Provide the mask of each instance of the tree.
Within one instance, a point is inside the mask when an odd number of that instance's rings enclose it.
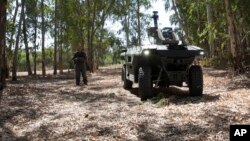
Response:
[[[208,25],[210,28],[213,24],[212,10],[211,5],[211,0],[206,0],[206,4],[207,16]],[[211,59],[214,55],[214,50],[215,46],[214,44],[214,40],[212,36],[213,35],[212,30],[207,31],[209,32],[208,35],[209,48],[210,52],[210,57]]]
[[[14,50],[14,53],[12,65],[12,81],[16,81],[17,79],[17,67],[18,55],[19,41],[21,33],[21,27],[24,14],[23,12],[25,11],[21,10],[21,13],[20,18],[18,24],[18,31],[16,37],[16,42]],[[23,7],[25,5],[22,5],[22,9]]]
[[[141,16],[140,9],[141,5],[140,0],[135,0],[137,1],[136,5],[137,3],[136,13],[137,17],[136,15],[137,19],[137,28],[138,38],[138,42],[137,42],[139,47],[140,45],[141,47]]]
[[[58,33],[58,18],[57,20],[58,7],[57,0],[55,0],[55,4],[54,17],[54,65],[53,63],[54,67],[54,71],[53,74],[56,75],[57,73],[57,47],[58,43],[57,45],[58,39],[57,41]]]
[[[173,14],[171,19],[173,20],[171,22],[175,24],[179,24],[180,27],[183,32],[184,30],[184,35],[183,35],[186,41],[188,38],[188,36],[189,34],[187,26],[185,22],[184,16],[179,8],[178,4],[177,6],[177,1],[175,0],[166,0],[165,7],[166,10],[169,11],[167,10],[173,9],[174,11],[174,16]]]
[[[16,5],[14,14],[12,19],[12,23],[11,23],[12,25],[10,30],[10,34],[9,45],[7,49],[7,58],[6,62],[8,65],[8,62],[7,61],[12,59],[13,55],[12,57],[12,48],[15,40],[13,38],[15,34],[16,30],[16,21],[18,10],[20,6],[18,2],[18,0],[16,0]],[[9,78],[9,71],[8,69],[7,75]]]
[[[6,60],[5,57],[5,41],[6,25],[6,14],[7,0],[0,0],[1,5],[0,6],[0,28],[1,26],[0,31],[0,91],[4,88],[6,84],[5,80],[5,76],[6,70],[5,65],[4,65]],[[1,100],[1,96],[0,94],[0,98]]]
[[[239,41],[238,37],[240,37],[237,35],[236,26],[234,20],[232,9],[232,4],[230,0],[225,0],[225,5],[226,13],[228,24],[228,29],[230,41],[230,46],[232,58],[233,64],[234,69],[236,73],[240,73],[244,70],[243,69],[241,62],[242,61],[241,58],[240,50],[241,44]]]
[[[37,37],[38,23],[38,19],[37,21],[38,15],[38,9],[37,4],[38,0],[34,1],[32,1],[33,3],[33,5],[31,4],[32,7],[31,7],[33,12],[31,12],[32,21],[34,29],[33,38],[33,53],[32,51],[33,56],[34,68],[33,66],[34,70],[34,75],[35,75],[38,73],[36,72],[37,68],[37,50],[38,46],[36,42],[37,41]]]
[[[126,46],[129,47],[130,43],[130,39],[129,35],[130,31],[129,33],[130,29],[129,31],[130,27],[130,11],[129,6],[130,8],[130,2],[127,0],[122,0],[122,4],[124,9],[123,13],[124,12],[128,14],[123,14],[125,13],[122,14],[123,18],[124,26],[125,36],[126,42]]]
[[[22,0],[22,13],[24,13],[22,17],[23,19],[22,18],[23,24],[23,33],[24,41],[26,56],[26,66],[28,73],[28,75],[32,75],[32,72],[30,62],[30,57],[28,43],[27,30],[26,25],[27,27],[26,23],[26,19],[25,15],[26,15],[24,11],[26,2],[26,0]]]
[[[45,26],[45,19],[44,10],[45,12],[44,4],[44,0],[41,0],[41,11],[42,25],[42,75],[44,76],[46,75],[45,62],[45,29],[46,31]]]

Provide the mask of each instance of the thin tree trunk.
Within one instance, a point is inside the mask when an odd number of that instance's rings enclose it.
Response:
[[[22,21],[24,15],[23,11],[21,11],[21,15],[18,25],[18,32],[16,36],[16,40],[14,52],[12,68],[12,81],[16,81],[17,80],[17,76],[16,72],[17,74],[17,69],[18,55],[19,41],[21,33],[21,29]]]
[[[36,72],[37,68],[37,59],[36,61],[37,56],[36,52],[37,48],[37,43],[36,45],[37,37],[37,17],[35,17],[34,26],[35,33],[34,34],[34,43],[33,41],[34,49],[33,55],[34,59],[34,75],[38,74],[37,73],[37,70]]]
[[[13,38],[16,30],[15,26],[14,27],[11,31],[10,43],[9,44],[9,49],[13,49],[12,48],[14,42]],[[16,6],[13,18],[13,24],[15,25],[16,21],[17,14],[19,7],[19,5],[18,0],[16,0]]]
[[[91,18],[90,20],[91,16],[91,13],[90,0],[87,0],[87,10],[88,8],[87,13],[87,17],[88,21],[87,26],[88,27],[87,32],[87,46],[88,52],[87,53],[88,61],[87,61],[90,68],[88,69],[91,69],[91,65],[90,67],[91,63],[91,59],[90,55],[91,47],[91,38],[90,40],[91,36]]]
[[[124,27],[125,33],[126,45],[128,48],[130,43],[129,40],[129,28],[130,14],[129,10],[128,10],[126,15],[124,17]],[[129,6],[128,2],[127,4],[125,0],[121,1],[123,2],[123,5],[127,7],[128,6]]]
[[[0,91],[5,87],[6,83],[5,78],[6,76],[5,72],[6,74],[5,61],[6,61],[5,58],[5,43],[6,39],[5,41],[6,25],[6,12],[7,0],[0,0],[1,5],[0,6],[0,28],[1,26],[0,31]],[[2,93],[0,93],[0,101],[1,99]]]
[[[61,22],[60,27],[60,42],[59,57],[59,73],[62,74],[63,72],[63,56],[62,58],[63,52],[63,41],[62,43],[63,39],[63,31],[62,27],[63,29],[62,24]]]
[[[137,0],[137,19],[138,25],[137,29],[138,35],[138,46],[141,46],[141,27],[140,14],[140,0]]]
[[[11,52],[13,44],[14,43],[14,39],[13,38],[16,31],[16,26],[15,26],[11,29],[10,42],[9,43],[9,47],[8,47]],[[19,8],[19,5],[18,0],[16,0],[16,6],[13,18],[13,21],[12,21],[14,25],[15,25],[16,22],[17,13]],[[6,58],[6,66],[7,70],[6,74],[6,78],[8,78],[10,74],[9,72],[10,70],[9,71],[9,66],[7,61],[9,60],[7,59]],[[9,59],[12,58],[11,56],[7,55],[7,58],[9,58]]]
[[[91,28],[90,43],[90,47],[88,51],[89,51],[89,56],[90,60],[89,64],[90,68],[90,72],[94,72],[94,61],[95,63],[94,58],[94,47],[93,43],[94,39],[94,32],[95,34],[94,30],[95,26],[96,10],[96,6],[97,6],[94,2],[93,14],[91,20]]]
[[[28,75],[32,75],[31,64],[30,66],[29,49],[28,44],[27,33],[26,24],[26,20],[25,13],[22,18],[23,18],[23,33],[24,41],[26,56],[26,68],[28,72]],[[24,0],[22,0],[22,13],[24,13],[24,10],[26,1]]]
[[[64,30],[63,27],[64,29],[63,23],[63,19],[60,20],[60,26],[59,24],[60,28],[59,27],[60,31],[58,31],[60,35],[59,34],[60,39],[60,43],[58,52],[59,54],[58,53],[59,63],[58,61],[59,65],[59,73],[62,74],[63,72],[63,34]],[[66,14],[65,11],[62,10],[64,9],[60,9],[60,12],[62,16],[61,18],[63,18],[65,15]],[[63,8],[65,4],[65,1],[60,1],[60,4],[61,8]]]
[[[189,32],[188,34],[188,29],[185,25],[182,19],[180,14],[177,9],[177,6],[175,5],[177,5],[175,0],[172,0],[173,8],[174,11],[176,15],[178,22],[179,23],[181,28],[184,30],[185,34],[184,35],[184,39],[187,39]]]
[[[237,35],[238,36],[236,31],[236,27],[234,23],[233,12],[232,14],[231,1],[229,0],[225,0],[225,5],[227,18],[228,24],[228,29],[230,41],[230,46],[232,58],[234,70],[236,74],[241,73],[243,70],[241,62],[241,59],[239,50],[240,44],[237,39]]]
[[[126,43],[127,47],[131,46],[130,45],[129,33],[129,29],[130,25],[129,27],[130,21],[129,22],[130,18],[129,16],[125,16],[125,29]]]
[[[212,34],[213,34],[211,30],[209,30],[208,37],[209,49],[210,53],[208,54],[210,54],[210,58],[212,58],[214,55],[215,46],[213,36],[212,38]],[[213,23],[212,11],[211,6],[211,0],[206,0],[206,4],[207,16],[207,20],[210,27]]]
[[[45,62],[45,24],[44,9],[44,0],[41,0],[41,5],[42,19],[42,75],[45,76],[46,75]]]
[[[57,0],[55,0],[55,22],[54,35],[55,33],[54,38],[54,70],[53,74],[56,75],[57,73],[57,34],[58,36],[57,30],[58,26],[57,23],[58,25],[57,18],[57,8],[58,4],[57,6]]]

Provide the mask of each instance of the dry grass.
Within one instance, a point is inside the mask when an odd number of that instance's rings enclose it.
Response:
[[[122,89],[122,84],[120,76],[120,66],[102,67],[99,71],[93,74],[88,74],[89,78],[89,86],[74,86],[74,80],[73,73],[66,73],[62,75],[44,77],[27,77],[23,76],[16,82],[12,82],[8,81],[8,86],[3,92],[3,96],[0,105],[0,140],[6,141],[13,140],[66,140],[89,140],[93,141],[98,140],[144,140],[148,141],[165,140],[229,140],[229,125],[234,124],[250,124],[250,83],[248,78],[241,76],[240,77],[228,78],[228,73],[225,71],[210,69],[204,69],[205,88],[203,97],[189,97],[187,89],[181,89],[177,87],[172,87],[168,89],[154,90],[154,92],[157,96],[145,102],[141,102],[137,94],[137,89],[133,88],[130,92]]]

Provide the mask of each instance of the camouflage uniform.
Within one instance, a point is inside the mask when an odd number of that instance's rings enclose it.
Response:
[[[76,85],[79,85],[80,83],[80,75],[82,75],[84,84],[87,85],[86,67],[86,55],[83,51],[79,51],[75,53],[73,58],[72,60],[74,61],[75,67],[75,73],[76,81]]]

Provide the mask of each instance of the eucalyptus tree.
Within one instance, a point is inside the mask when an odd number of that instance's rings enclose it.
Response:
[[[185,41],[189,42],[189,43],[201,46],[207,50],[209,54],[214,54],[214,40],[216,31],[214,27],[215,24],[213,19],[215,14],[211,12],[217,8],[212,9],[212,6],[216,6],[211,4],[215,3],[215,1],[207,0],[190,0],[189,2],[177,0],[166,0],[165,6],[166,10],[173,10],[174,12],[170,19],[172,24],[180,25],[179,26],[183,32],[184,30],[184,35]]]
[[[22,0],[22,9],[23,17],[22,15],[23,20],[22,18],[23,24],[22,22],[23,27],[22,32],[23,30],[23,35],[25,48],[26,56],[26,66],[28,73],[28,75],[32,75],[32,73],[30,61],[30,56],[28,44],[27,29],[26,14],[25,8],[26,9],[27,9],[25,5],[27,5],[27,0]]]
[[[241,45],[237,31],[236,25],[234,20],[232,6],[232,2],[229,0],[225,0],[225,6],[227,18],[228,24],[228,29],[230,41],[230,47],[232,58],[233,65],[235,72],[240,73],[244,70],[243,69],[241,62],[242,61],[240,49]]]
[[[175,18],[171,19],[173,23],[178,23],[185,32],[188,41],[193,44],[199,45],[205,48],[209,53],[211,58],[211,62],[216,62],[220,65],[227,64],[230,60],[235,72],[245,72],[242,66],[243,58],[246,53],[247,40],[249,39],[248,35],[247,28],[249,29],[247,22],[248,16],[246,16],[248,9],[245,5],[249,4],[249,2],[245,0],[241,1],[234,1],[226,0],[222,1],[216,0],[189,0],[188,2],[179,0],[166,0],[166,9],[174,9],[175,13]]]
[[[42,26],[41,30],[42,32],[42,42],[41,40],[42,44],[42,75],[44,76],[46,75],[45,62],[45,31],[46,33],[45,29],[46,31],[45,26],[45,13],[44,15],[45,11],[44,4],[44,0],[41,0],[41,14],[42,24],[41,22]]]
[[[16,32],[16,20],[18,13],[19,8],[20,6],[18,2],[18,0],[7,1],[7,17],[6,38],[6,47],[5,52],[6,56],[4,67],[5,65],[6,71],[6,78],[8,78],[10,74],[9,72],[10,68],[11,61],[8,60],[11,60],[13,56],[12,49],[13,45],[15,40],[14,41],[14,36]],[[14,13],[13,11],[14,9]]]
[[[24,10],[21,10],[20,16],[18,24],[18,30],[16,36],[15,47],[13,53],[14,51],[13,55],[12,68],[12,81],[16,81],[17,79],[17,69],[18,57],[19,41],[21,34],[21,27],[24,14]],[[24,6],[23,4],[21,8],[23,9],[23,5]]]
[[[5,86],[5,71],[6,71],[5,67],[4,63],[5,65],[5,47],[6,49],[5,41],[6,25],[6,14],[7,4],[7,0],[0,0],[1,5],[0,6],[0,28],[1,26],[0,31],[0,90],[2,90]],[[1,98],[1,92],[0,94],[0,100]]]
[[[207,12],[205,13],[207,13],[207,17],[208,25],[210,28],[213,24],[213,17],[212,13],[211,0],[206,0],[206,8]],[[209,30],[208,37],[209,45],[210,57],[211,59],[214,55],[214,48],[215,50],[214,40],[212,36],[212,30]]]
[[[125,33],[126,46],[128,47],[133,44],[134,45],[141,45],[142,43],[142,39],[144,36],[145,31],[151,19],[149,19],[149,15],[147,15],[143,13],[143,9],[148,9],[151,5],[151,4],[150,0],[120,0],[116,2],[116,7],[114,8],[113,17],[115,20],[119,20],[123,26],[122,31],[126,32]]]
[[[38,33],[38,16],[40,8],[38,6],[38,0],[25,0],[26,2],[25,1],[26,13],[25,11],[26,19],[26,24],[28,40],[30,42],[32,42],[33,46],[31,49],[33,58],[33,67],[34,75],[36,75],[37,67],[37,51],[38,47],[37,43]]]
[[[58,11],[58,0],[55,0],[54,15],[54,55],[53,70],[54,68],[53,74],[56,75],[57,73],[57,52],[58,38],[57,40],[58,36],[58,17],[57,19]]]
[[[176,0],[166,0],[165,5],[165,6],[166,11],[174,10],[174,14],[170,16],[170,20],[172,21],[170,21],[172,24],[179,25],[181,30],[184,31],[184,36],[185,40],[188,40],[189,30],[188,31],[188,26],[187,26],[185,18],[183,14],[180,9],[180,6],[176,4],[178,4]],[[186,9],[185,7],[184,9]]]
[[[66,1],[61,1],[57,0],[53,2],[55,6],[54,8],[53,25],[54,27],[52,35],[54,39],[54,64],[53,62],[54,70],[54,74],[57,74],[57,66],[61,74],[63,71],[63,64],[64,60],[65,53],[64,55],[65,50],[68,50],[67,46],[71,46],[72,50],[76,50],[75,49],[79,44],[83,49],[84,45],[84,33],[85,33],[83,29],[85,28],[86,24],[84,24],[85,11],[86,11],[83,7],[83,2],[79,1],[80,0]],[[58,58],[58,63],[57,61]]]
[[[237,32],[240,40],[241,46],[240,50],[242,57],[243,62],[242,60],[243,67],[247,66],[245,65],[250,65],[250,29],[250,17],[248,16],[250,11],[249,7],[250,1],[248,0],[240,0],[238,1],[234,1],[234,3],[233,7],[236,7],[234,6],[236,3],[237,7],[237,11],[235,11],[235,15],[237,15],[234,17],[237,25]]]
[[[108,16],[111,14],[113,6],[114,6],[115,2],[115,0],[102,1],[96,0],[86,0],[86,4],[87,14],[86,12],[87,18],[86,16],[87,22],[87,35],[88,61],[91,73],[92,72],[93,72],[95,68],[94,67],[95,60],[93,59],[95,58],[94,53],[94,42],[96,33],[98,29],[102,29],[104,26],[105,21],[106,21]]]
[[[150,0],[132,0],[131,3],[131,9],[130,9],[132,13],[131,12],[132,16],[131,20],[132,25],[131,25],[135,32],[134,35],[131,35],[137,40],[136,45],[140,46],[141,44],[142,46],[142,39],[145,32],[145,28],[142,27],[148,27],[150,19],[151,20],[148,15],[147,15],[142,12],[142,8],[147,9],[151,6]]]
[[[9,45],[7,49],[10,51],[10,55],[7,55],[8,59],[11,59],[12,57],[11,53],[12,51],[11,52],[15,39],[14,41],[14,37],[16,30],[16,21],[18,13],[18,12],[20,5],[18,1],[19,0],[16,0],[15,6],[16,4],[14,14],[12,18],[11,17],[12,21],[10,23],[11,27],[9,33],[10,31],[9,43],[8,43]]]
[[[125,34],[126,45],[127,47],[130,46],[130,29],[131,13],[130,9],[131,7],[131,0],[120,0],[115,3],[115,6],[113,10],[113,14],[112,18],[114,21],[112,22],[120,21],[123,27],[122,30],[123,31],[125,32],[124,36]]]

